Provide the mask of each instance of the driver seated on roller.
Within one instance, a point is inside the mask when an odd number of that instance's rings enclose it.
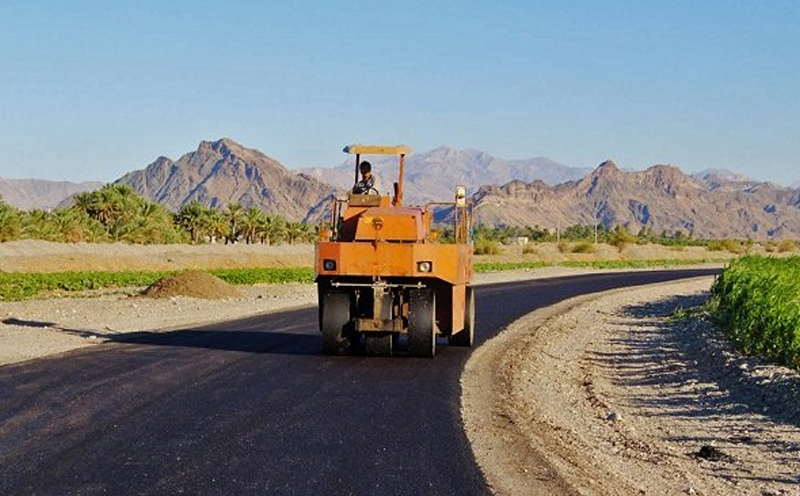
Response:
[[[379,194],[377,178],[371,173],[372,165],[367,161],[362,161],[359,165],[359,170],[362,178],[354,186],[351,193],[358,194],[370,194],[377,195]]]

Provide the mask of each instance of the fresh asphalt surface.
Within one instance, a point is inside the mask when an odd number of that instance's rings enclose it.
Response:
[[[137,333],[121,338],[121,342],[0,368],[0,495],[135,494],[489,494],[461,427],[459,407],[459,374],[471,350],[447,347],[442,341],[435,359],[409,358],[323,357],[314,307],[168,333]],[[576,295],[616,288],[712,274],[713,269],[602,274],[488,285],[476,288],[477,340],[479,344],[523,314]]]

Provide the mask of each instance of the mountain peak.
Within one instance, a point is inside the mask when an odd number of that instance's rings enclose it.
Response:
[[[591,175],[607,175],[620,173],[620,170],[616,164],[613,160],[608,159],[601,163],[595,170]]]
[[[228,138],[224,138],[214,141],[201,141],[196,151],[187,153],[174,163],[168,159],[160,159],[144,168],[127,174],[116,182],[131,185],[136,191],[175,210],[191,201],[198,201],[217,209],[232,201],[247,206],[257,206],[271,213],[278,213],[290,219],[303,219],[312,208],[328,197],[330,188],[314,179],[297,175],[287,170],[282,164],[258,151],[244,146]]]
[[[246,148],[232,139],[223,137],[214,141],[201,141],[198,147],[198,151],[207,150],[212,150],[219,153],[224,154],[234,151],[246,150]]]
[[[652,166],[645,170],[646,174],[647,172],[662,175],[668,175],[686,177],[686,176],[681,170],[681,169],[675,166],[667,164],[657,164]]]
[[[246,147],[235,141],[229,138],[222,138],[215,141],[201,141],[196,152],[199,156],[204,157],[210,155],[218,156],[224,158],[234,157],[249,163],[265,160],[277,165],[277,161],[265,155],[260,151]]]

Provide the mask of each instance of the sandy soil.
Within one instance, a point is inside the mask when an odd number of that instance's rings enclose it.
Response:
[[[314,245],[281,245],[271,246],[256,244],[159,245],[95,244],[82,243],[72,244],[31,240],[0,243],[0,271],[11,272],[38,272],[114,270],[165,270],[301,266],[313,265]],[[726,252],[710,252],[701,247],[670,248],[657,245],[630,245],[621,251],[610,245],[597,245],[597,253],[591,254],[561,253],[555,243],[540,243],[528,245],[536,253],[522,254],[523,247],[518,245],[502,246],[500,255],[476,256],[477,262],[503,262],[534,261],[557,262],[569,260],[638,260],[671,259],[723,259],[734,258],[733,254]]]
[[[229,244],[188,245],[184,244],[164,245],[132,245],[120,243],[99,244],[81,243],[74,244],[50,242],[35,240],[12,241],[0,244],[0,271],[13,272],[99,271],[112,270],[165,270],[305,266],[313,265],[314,247],[309,244],[289,245]]]
[[[462,376],[462,416],[477,459],[495,493],[501,494],[586,494],[609,495],[650,494],[756,495],[761,496],[800,494],[800,376],[793,371],[737,355],[712,324],[701,315],[683,319],[674,319],[675,309],[692,307],[705,300],[712,279],[705,278],[579,298],[525,317],[475,351]]]

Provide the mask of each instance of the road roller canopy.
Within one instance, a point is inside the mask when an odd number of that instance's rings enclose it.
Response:
[[[344,147],[343,152],[356,155],[408,155],[412,150],[408,147],[404,145],[396,145],[392,146],[380,145],[372,145],[352,144]]]
[[[403,177],[404,161],[406,154],[410,153],[411,149],[404,145],[396,145],[392,146],[382,145],[363,145],[358,143],[345,146],[343,152],[355,155],[355,174],[354,185],[357,185],[359,180],[359,173],[360,157],[363,155],[394,155],[399,157],[399,173],[397,182],[394,183],[394,195],[392,204],[398,207],[402,205],[403,193]]]

